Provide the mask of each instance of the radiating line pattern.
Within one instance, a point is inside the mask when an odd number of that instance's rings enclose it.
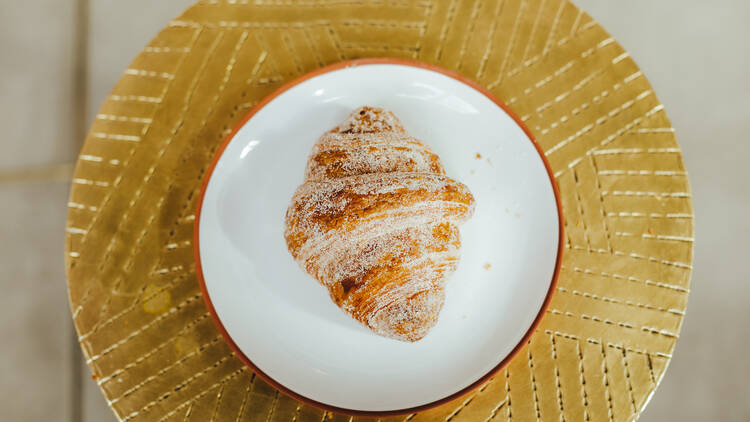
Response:
[[[482,84],[512,107],[531,129],[549,159],[562,195],[566,236],[562,274],[550,307],[534,336],[508,367],[472,393],[429,411],[387,420],[503,421],[629,421],[636,418],[661,380],[678,338],[688,295],[693,249],[693,211],[690,188],[673,129],[651,86],[627,53],[590,17],[565,0],[212,0],[199,2],[171,23],[136,57],[97,114],[74,173],[66,234],[66,262],[72,313],[89,366],[114,412],[123,421],[351,420],[297,403],[252,375],[221,340],[200,297],[192,254],[192,234],[196,197],[207,166],[220,143],[248,109],[286,81],[321,66],[347,59],[383,56],[412,58],[452,69]]]

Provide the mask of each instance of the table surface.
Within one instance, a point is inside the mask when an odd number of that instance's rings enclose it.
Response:
[[[326,418],[326,413],[284,396],[250,373],[222,341],[206,312],[197,288],[191,243],[196,195],[209,162],[221,141],[252,106],[286,81],[324,65],[351,58],[385,56],[415,59],[437,64],[472,78],[506,102],[532,130],[550,163],[561,193],[567,237],[559,284],[546,315],[529,342],[508,366],[473,393],[410,418],[426,421],[437,417],[460,420],[493,419],[631,420],[638,415],[662,377],[678,337],[687,300],[692,263],[693,217],[690,189],[673,128],[647,80],[622,47],[593,20],[567,1],[536,2],[514,1],[476,3],[460,8],[456,2],[199,2],[170,23],[133,61],[95,117],[74,173],[66,235],[66,264],[73,317],[86,360],[111,407],[122,421],[256,417],[278,420]]]
[[[740,95],[747,83],[741,71],[746,49],[732,47],[732,41],[746,38],[748,29],[741,24],[748,11],[745,3],[734,1],[721,11],[692,1],[687,4],[670,1],[655,3],[638,1],[627,4],[580,1],[584,8],[602,22],[628,48],[654,84],[661,99],[667,104],[688,162],[694,189],[703,200],[696,203],[702,223],[698,226],[700,239],[697,256],[697,279],[712,279],[711,285],[722,284],[722,289],[694,286],[701,294],[692,296],[688,322],[668,375],[642,420],[660,420],[677,415],[680,420],[702,420],[711,415],[720,415],[726,420],[743,420],[749,409],[740,400],[729,406],[718,406],[719,398],[743,393],[743,360],[730,358],[743,348],[744,336],[735,336],[734,323],[745,319],[746,308],[741,304],[748,269],[740,264],[741,234],[747,233],[747,226],[734,227],[713,223],[735,219],[741,221],[741,205],[749,200],[741,185],[746,176],[747,149],[734,147],[734,141],[747,128],[746,119],[734,110],[746,110],[747,99]],[[60,107],[60,119],[39,121],[29,133],[36,134],[33,143],[40,146],[47,138],[57,143],[37,150],[44,154],[25,155],[9,143],[3,144],[4,154],[16,163],[0,166],[5,220],[25,222],[43,215],[49,224],[25,224],[32,234],[3,253],[2,265],[17,280],[28,280],[22,291],[10,284],[4,286],[24,307],[5,307],[24,323],[9,328],[11,332],[32,330],[31,321],[49,321],[41,325],[48,347],[38,348],[35,337],[22,338],[6,351],[4,362],[11,362],[10,373],[24,374],[6,378],[2,384],[3,391],[12,391],[20,380],[35,388],[37,406],[22,406],[26,397],[0,403],[2,409],[29,409],[38,415],[66,413],[70,378],[68,338],[55,333],[64,333],[66,304],[58,289],[48,289],[48,280],[61,277],[58,251],[64,216],[59,204],[65,202],[69,167],[65,164],[76,150],[75,142],[70,139],[66,107]],[[97,105],[132,57],[159,27],[183,7],[177,2],[154,4],[138,2],[120,6],[98,0],[92,1],[90,30],[96,35],[90,42],[88,69],[89,102]],[[25,86],[38,85],[39,77],[53,69],[67,79],[73,64],[69,5],[59,6],[63,19],[52,16],[41,32],[52,48],[38,51],[34,60],[49,64],[20,73],[4,65],[2,72]],[[44,88],[45,95],[20,96],[22,91],[7,93],[17,105],[44,98],[37,108],[66,103],[74,91],[62,85]],[[86,420],[100,420],[110,415],[93,381],[84,383]],[[11,129],[25,127],[26,118],[3,102],[5,125]],[[147,11],[123,37],[121,18]],[[684,28],[717,26],[720,19],[722,31],[704,31],[700,34],[687,34]],[[32,4],[17,10],[40,15],[44,23],[45,15]],[[706,345],[728,358],[714,363]],[[7,223],[2,233],[21,239]],[[20,37],[4,37],[5,42],[18,46]],[[717,75],[713,84],[701,84],[707,75]],[[33,28],[10,25],[21,35]],[[705,113],[703,102],[713,103],[712,112]],[[636,18],[643,24],[635,28],[628,24]],[[12,131],[6,141],[21,140]],[[728,65],[717,68],[711,65],[719,60]],[[32,268],[20,256],[37,262]],[[674,78],[675,68],[679,66],[681,78]],[[52,375],[53,382],[36,382]],[[726,190],[712,189],[717,184],[727,186]],[[26,37],[26,42],[33,46],[35,37]],[[711,329],[717,325],[726,326],[725,330]],[[721,302],[722,312],[712,310]],[[703,142],[710,135],[712,143]]]

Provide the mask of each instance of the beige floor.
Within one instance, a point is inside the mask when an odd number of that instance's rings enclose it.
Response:
[[[0,144],[0,288],[4,294],[0,311],[0,337],[10,340],[0,351],[0,413],[4,420],[114,421],[86,369],[81,367],[67,308],[62,250],[68,183],[83,127],[75,122],[90,118],[126,65],[165,22],[189,4],[192,0],[40,0],[21,2],[0,1],[0,112],[0,123],[6,130]],[[695,197],[697,221],[695,268],[690,303],[681,338],[665,379],[640,421],[750,421],[750,359],[746,359],[750,334],[744,323],[750,320],[750,266],[744,265],[750,248],[750,220],[746,217],[750,204],[750,140],[750,43],[750,3],[745,0],[576,0],[624,45],[649,77],[672,119],[683,148]],[[84,89],[87,108],[82,114],[75,94]],[[76,59],[76,51],[88,52]]]

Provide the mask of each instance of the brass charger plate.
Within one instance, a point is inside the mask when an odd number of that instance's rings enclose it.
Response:
[[[565,219],[566,247],[558,286],[546,315],[529,342],[509,365],[476,391],[423,413],[387,418],[391,420],[495,420],[628,421],[639,415],[664,375],[678,336],[688,296],[693,249],[693,208],[687,176],[671,124],[650,85],[628,54],[593,20],[566,0],[418,1],[391,0],[201,1],[167,26],[135,59],[98,112],[78,161],[70,197],[66,241],[66,265],[72,313],[83,352],[111,408],[121,421],[286,420],[358,419],[309,407],[281,394],[250,372],[231,352],[208,315],[196,279],[192,248],[194,208],[204,174],[222,140],[254,104],[285,82],[314,69],[343,60],[368,57],[399,57],[419,60],[453,70],[489,89],[523,118],[546,153],[561,192]]]

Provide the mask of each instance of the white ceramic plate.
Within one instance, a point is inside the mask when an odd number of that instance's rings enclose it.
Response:
[[[341,63],[315,72],[289,84],[259,104],[229,138],[214,160],[215,167],[207,175],[196,218],[196,258],[204,297],[226,339],[241,358],[265,379],[292,396],[331,410],[360,414],[406,413],[434,405],[470,390],[503,366],[531,333],[545,307],[558,272],[562,230],[558,202],[549,171],[536,146],[514,118],[478,87],[446,71],[418,63],[380,59]],[[320,135],[340,122],[352,109],[366,104],[393,110],[411,134],[428,143],[441,158],[448,175],[468,185],[476,198],[475,216],[461,227],[462,257],[457,272],[447,281],[446,302],[436,326],[422,341],[407,343],[377,336],[337,308],[324,288],[299,268],[288,252],[283,236],[285,211],[297,186],[302,183],[307,156]]]

